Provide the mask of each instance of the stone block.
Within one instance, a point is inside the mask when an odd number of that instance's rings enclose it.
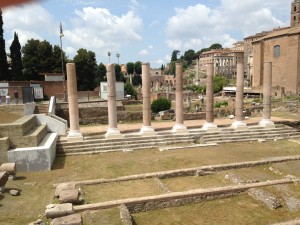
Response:
[[[3,186],[5,186],[7,181],[8,181],[9,174],[6,172],[0,172],[0,187]]]
[[[75,184],[69,183],[62,183],[58,185],[57,186],[55,192],[55,197],[59,197],[59,196],[62,191],[69,190],[76,190],[76,188]]]
[[[80,214],[74,214],[72,215],[66,216],[64,217],[56,218],[52,220],[50,225],[80,225],[84,224],[82,222],[82,218]]]
[[[79,191],[77,190],[65,190],[60,192],[59,199],[60,203],[71,203],[75,204],[79,202]]]
[[[3,137],[5,138],[0,138],[0,152],[6,152],[10,147],[10,141],[9,137]]]
[[[47,218],[54,218],[66,216],[73,214],[74,214],[73,205],[70,203],[66,203],[64,204],[51,204],[47,206],[46,205],[46,209],[45,213]]]

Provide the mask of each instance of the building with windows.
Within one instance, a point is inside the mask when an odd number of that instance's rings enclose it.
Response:
[[[272,29],[272,31],[264,32],[248,37],[244,39],[245,45],[244,44],[245,52],[245,58],[247,57],[252,86],[254,89],[261,90],[263,85],[264,62],[272,62],[272,87],[279,92],[273,94],[300,95],[300,0],[294,0],[291,4],[291,16],[290,27]]]

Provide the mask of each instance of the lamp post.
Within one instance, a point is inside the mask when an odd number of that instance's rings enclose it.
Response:
[[[118,53],[117,52],[116,56],[118,59],[118,66],[119,64],[119,60],[120,54]]]
[[[67,101],[66,94],[65,76],[64,67],[63,56],[62,41],[62,37],[64,36],[62,28],[62,25],[60,21],[60,39],[61,55],[62,66],[63,82],[64,95],[63,100],[66,102]]]
[[[109,58],[109,63],[110,65],[110,60],[111,52],[108,52],[107,54]]]

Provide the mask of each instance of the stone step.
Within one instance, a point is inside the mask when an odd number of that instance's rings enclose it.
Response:
[[[142,137],[138,133],[130,134],[124,134],[124,138],[120,139],[105,139],[104,135],[89,135],[83,142],[71,143],[60,141],[57,146],[57,153],[66,155],[77,154],[90,154],[103,152],[120,151],[130,151],[144,149],[155,148],[159,146],[174,145],[179,144],[194,143],[194,140],[200,136],[204,143],[225,143],[232,142],[253,141],[257,141],[260,139],[272,140],[276,139],[291,138],[296,138],[300,137],[300,131],[296,129],[283,125],[276,124],[276,127],[271,129],[266,129],[262,127],[254,126],[251,127],[247,130],[235,130],[231,128],[221,128],[221,132],[208,133],[208,132],[198,129],[190,130],[189,134],[176,135],[170,131],[165,131],[157,132],[157,136]]]
[[[104,146],[106,145],[100,146],[94,145],[96,146],[78,147],[74,146],[74,148],[67,148],[57,149],[57,154],[61,153],[80,152],[99,151],[103,152],[120,151],[127,151],[143,149],[147,149],[166,145],[184,144],[189,143],[193,143],[193,141],[191,140],[176,140],[166,141],[160,140],[162,141],[152,141],[150,142],[146,145],[142,145],[139,143],[130,143],[125,145],[120,143],[118,145]]]
[[[10,124],[1,124],[0,127],[0,135],[3,137],[19,136],[19,137],[24,135],[32,129],[36,124],[36,120],[34,115],[26,115]]]

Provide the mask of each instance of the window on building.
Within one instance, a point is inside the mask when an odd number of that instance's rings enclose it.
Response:
[[[274,45],[274,57],[279,57],[280,55],[280,45],[276,45],[275,47]]]
[[[297,7],[295,5],[294,7],[294,12],[298,11],[297,10]]]

